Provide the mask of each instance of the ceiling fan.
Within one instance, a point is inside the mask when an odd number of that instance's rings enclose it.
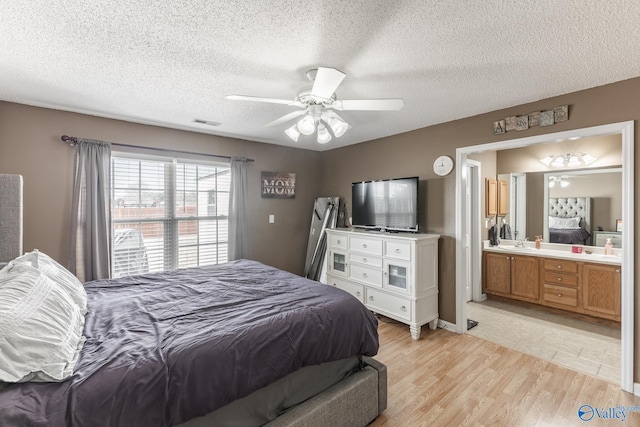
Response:
[[[317,131],[317,142],[323,144],[332,140],[331,132],[337,138],[341,136],[351,127],[336,111],[397,111],[403,108],[404,104],[403,99],[377,99],[343,100],[337,99],[335,92],[338,87],[346,76],[346,74],[334,68],[320,67],[307,71],[306,76],[314,85],[301,90],[294,100],[289,100],[239,95],[227,95],[226,99],[282,104],[300,108],[299,110],[289,113],[265,125],[271,127],[281,125],[297,118],[296,123],[286,129],[285,133],[294,141],[298,141],[300,134],[311,135]]]

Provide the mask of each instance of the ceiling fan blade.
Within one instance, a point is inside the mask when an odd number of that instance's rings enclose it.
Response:
[[[370,111],[398,111],[404,107],[404,99],[370,99],[368,100],[337,100],[332,104],[332,108],[341,111],[353,110]]]
[[[280,125],[300,116],[304,115],[306,112],[306,110],[298,110],[293,112],[292,112],[285,115],[265,125],[265,127],[272,127]]]
[[[344,119],[334,111],[329,109],[325,109],[322,113],[322,116],[326,116],[326,118],[331,118],[329,117],[336,118],[346,123],[346,120]]]
[[[226,98],[232,100],[251,101],[256,102],[271,103],[289,105],[296,105],[297,101],[280,99],[269,98],[250,96],[240,95],[236,95],[232,94],[230,95],[226,95]]]
[[[338,87],[346,76],[347,75],[333,68],[319,67],[317,71],[311,93],[312,95],[323,98],[328,99],[333,95]]]

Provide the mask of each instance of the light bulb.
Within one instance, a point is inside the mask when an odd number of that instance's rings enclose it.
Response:
[[[297,129],[296,124],[292,125],[292,126],[285,130],[285,132],[293,141],[297,142],[299,138],[300,134],[299,130]]]
[[[341,137],[348,129],[348,124],[339,118],[333,117],[328,120],[328,123],[333,133],[336,137]]]
[[[328,142],[332,139],[331,135],[326,128],[326,126],[321,123],[318,124],[317,137],[317,142],[321,144],[329,143]]]
[[[298,122],[297,125],[299,132],[305,135],[310,135],[314,133],[315,129],[315,122],[312,116],[308,115],[303,116]]]

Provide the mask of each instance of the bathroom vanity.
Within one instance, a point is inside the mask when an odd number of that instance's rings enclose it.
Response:
[[[571,245],[542,244],[541,249],[536,249],[532,243],[526,242],[521,246],[512,241],[503,241],[500,245],[492,247],[486,241],[483,250],[483,291],[488,294],[518,300],[599,318],[620,322],[621,310],[621,258],[619,249],[612,255],[604,255],[601,248],[581,246],[582,253],[573,253]]]

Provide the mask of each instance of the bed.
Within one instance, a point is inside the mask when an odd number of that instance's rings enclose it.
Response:
[[[362,372],[371,377],[354,404],[376,407],[354,424],[350,421],[339,425],[366,425],[386,406],[386,394],[381,399],[381,366],[365,356],[374,356],[378,350],[377,319],[358,301],[343,291],[252,261],[240,260],[216,266],[181,270],[85,283],[87,306],[84,329],[85,341],[71,377],[61,382],[32,382],[5,384],[0,393],[0,425],[79,426],[83,425],[126,426],[215,425],[197,417],[211,416],[233,403],[301,369],[339,362],[337,378],[304,396],[303,400],[346,379],[354,382]],[[284,396],[271,418],[254,424],[236,422],[233,410],[228,425],[261,425],[271,421],[276,425],[284,425],[275,416],[291,417],[282,401],[298,402],[295,396]],[[312,405],[326,403],[320,397]],[[368,393],[373,406],[363,398]],[[0,290],[5,285],[0,273]],[[17,268],[13,262],[4,269]],[[350,420],[348,410],[342,417]]]
[[[549,216],[548,220],[549,242],[554,243],[590,245],[591,237],[589,230],[591,230],[591,199],[584,197],[570,197],[566,198],[549,198]]]
[[[254,261],[240,260],[213,266],[81,283],[72,274],[42,252],[35,250],[12,260],[0,271],[0,426],[238,426],[365,426],[386,409],[386,367],[372,358],[378,350],[377,320],[358,300],[338,289]],[[41,329],[52,336],[43,339]]]

